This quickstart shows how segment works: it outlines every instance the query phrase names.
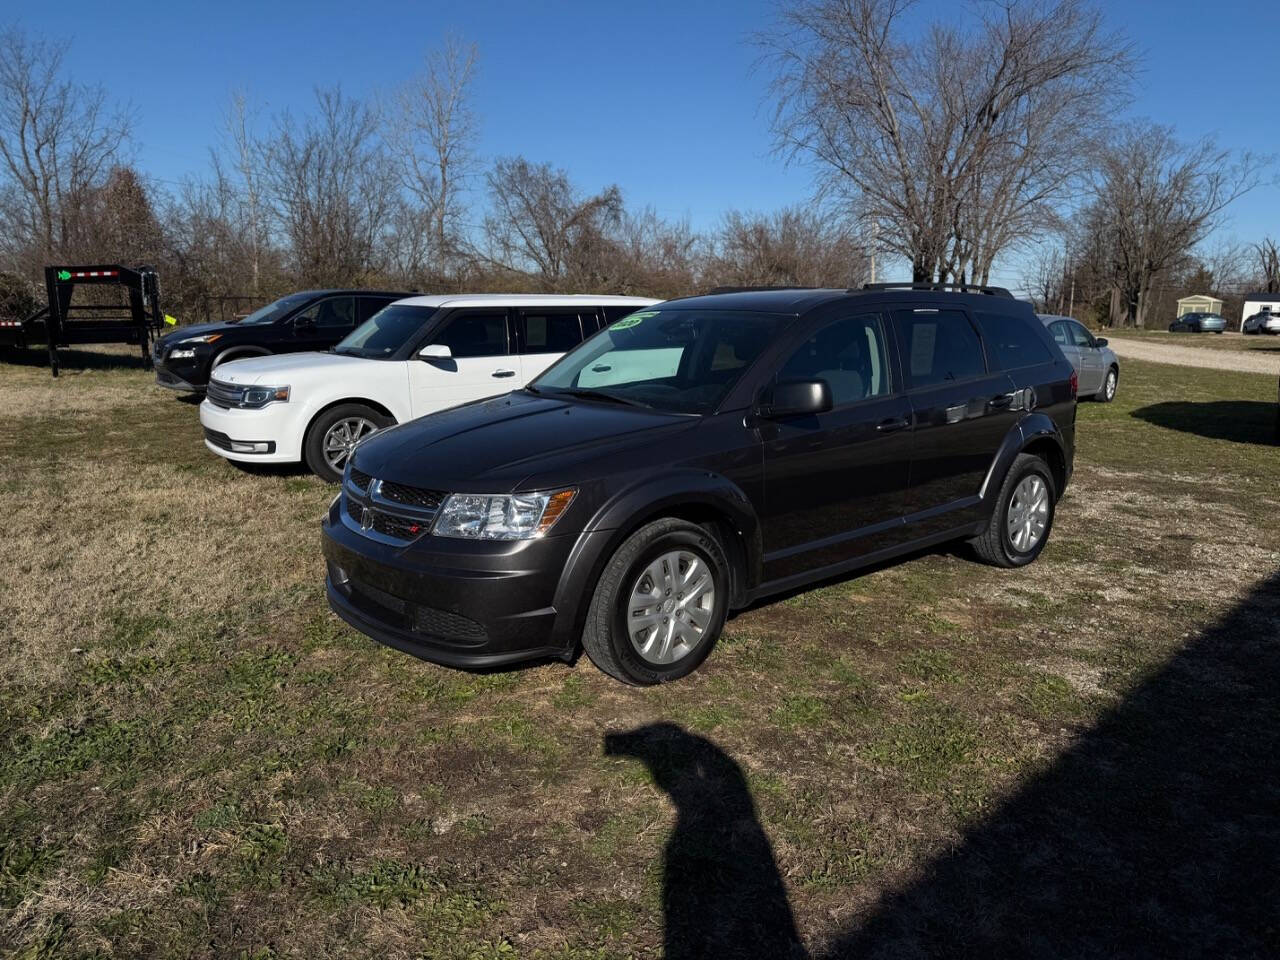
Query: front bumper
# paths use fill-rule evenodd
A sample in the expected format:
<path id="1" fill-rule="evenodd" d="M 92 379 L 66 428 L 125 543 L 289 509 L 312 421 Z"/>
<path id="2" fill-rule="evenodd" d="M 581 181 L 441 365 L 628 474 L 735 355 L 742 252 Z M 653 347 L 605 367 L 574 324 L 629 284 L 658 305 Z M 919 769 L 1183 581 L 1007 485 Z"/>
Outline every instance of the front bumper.
<path id="1" fill-rule="evenodd" d="M 160 351 L 155 351 L 152 356 L 155 381 L 158 386 L 180 392 L 203 393 L 207 385 L 207 378 L 200 375 L 202 366 L 199 360 L 187 362 L 171 363 L 165 359 Z"/>
<path id="2" fill-rule="evenodd" d="M 295 422 L 298 415 L 297 405 L 286 403 L 272 403 L 260 409 L 229 409 L 217 406 L 206 398 L 199 406 L 200 421 L 205 433 L 205 445 L 212 452 L 227 459 L 249 463 L 295 463 L 301 460 L 301 438 Z"/>
<path id="3" fill-rule="evenodd" d="M 556 599 L 563 592 L 562 577 L 578 539 L 572 535 L 511 542 L 477 542 L 425 536 L 406 544 L 394 545 L 369 538 L 347 526 L 340 517 L 341 503 L 333 507 L 322 526 L 322 547 L 327 566 L 326 582 L 329 605 L 343 620 L 372 639 L 425 660 L 455 667 L 478 669 L 534 659 L 570 658 L 576 646 L 572 628 L 576 610 L 557 610 Z"/>

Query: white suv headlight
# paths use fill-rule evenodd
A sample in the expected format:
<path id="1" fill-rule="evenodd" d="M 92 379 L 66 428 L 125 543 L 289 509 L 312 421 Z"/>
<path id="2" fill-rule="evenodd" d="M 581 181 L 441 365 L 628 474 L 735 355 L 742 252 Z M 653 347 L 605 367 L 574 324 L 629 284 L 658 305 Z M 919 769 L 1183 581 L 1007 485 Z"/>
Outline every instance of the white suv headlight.
<path id="1" fill-rule="evenodd" d="M 438 536 L 471 539 L 502 540 L 522 540 L 544 536 L 569 505 L 577 490 L 571 488 L 556 491 L 502 495 L 468 494 L 453 494 L 446 498 L 437 516 L 432 532 Z"/>

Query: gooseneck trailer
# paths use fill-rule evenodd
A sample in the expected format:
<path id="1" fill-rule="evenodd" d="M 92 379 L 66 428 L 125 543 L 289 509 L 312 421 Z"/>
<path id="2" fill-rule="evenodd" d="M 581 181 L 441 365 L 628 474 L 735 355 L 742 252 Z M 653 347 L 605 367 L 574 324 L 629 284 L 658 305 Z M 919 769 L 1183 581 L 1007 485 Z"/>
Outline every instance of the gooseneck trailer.
<path id="1" fill-rule="evenodd" d="M 0 346 L 24 347 L 43 342 L 47 344 L 51 373 L 56 377 L 59 373 L 58 348 L 82 344 L 124 343 L 137 345 L 147 368 L 151 363 L 150 343 L 162 326 L 164 317 L 159 304 L 159 284 L 156 272 L 147 266 L 132 268 L 116 264 L 82 266 L 52 265 L 44 268 L 48 305 L 26 318 L 0 320 Z M 72 303 L 76 288 L 82 285 L 124 287 L 127 293 L 128 304 Z"/>

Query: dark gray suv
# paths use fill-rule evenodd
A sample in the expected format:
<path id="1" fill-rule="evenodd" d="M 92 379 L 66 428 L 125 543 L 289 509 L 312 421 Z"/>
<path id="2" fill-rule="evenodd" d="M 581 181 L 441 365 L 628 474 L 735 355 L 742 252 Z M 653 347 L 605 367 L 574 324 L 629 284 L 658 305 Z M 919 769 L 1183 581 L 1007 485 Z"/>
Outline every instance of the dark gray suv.
<path id="1" fill-rule="evenodd" d="M 730 612 L 765 597 L 946 541 L 968 540 L 980 558 L 1006 568 L 1032 563 L 1044 547 L 1073 464 L 1077 376 L 1031 307 L 1000 290 L 953 292 L 908 288 L 755 291 L 667 301 L 617 321 L 570 352 L 523 390 L 425 417 L 378 433 L 357 446 L 322 528 L 330 604 L 339 615 L 372 638 L 428 660 L 480 668 L 538 657 L 572 658 L 581 648 L 606 673 L 632 684 L 658 683 L 686 675 L 706 657 Z"/>

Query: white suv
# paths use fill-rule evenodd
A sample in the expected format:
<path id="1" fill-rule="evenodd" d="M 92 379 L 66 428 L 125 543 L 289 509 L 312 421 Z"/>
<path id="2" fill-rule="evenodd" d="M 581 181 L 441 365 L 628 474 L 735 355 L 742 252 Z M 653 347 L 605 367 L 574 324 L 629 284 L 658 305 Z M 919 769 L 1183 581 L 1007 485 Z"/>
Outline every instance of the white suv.
<path id="1" fill-rule="evenodd" d="M 413 297 L 397 301 L 371 317 L 327 353 L 303 353 L 238 360 L 219 365 L 212 377 L 199 413 L 207 447 L 219 456 L 247 463 L 287 463 L 303 461 L 320 477 L 337 482 L 354 445 L 379 428 L 523 387 L 567 351 L 606 325 L 658 301 L 634 297 L 575 295 L 458 295 Z"/>

